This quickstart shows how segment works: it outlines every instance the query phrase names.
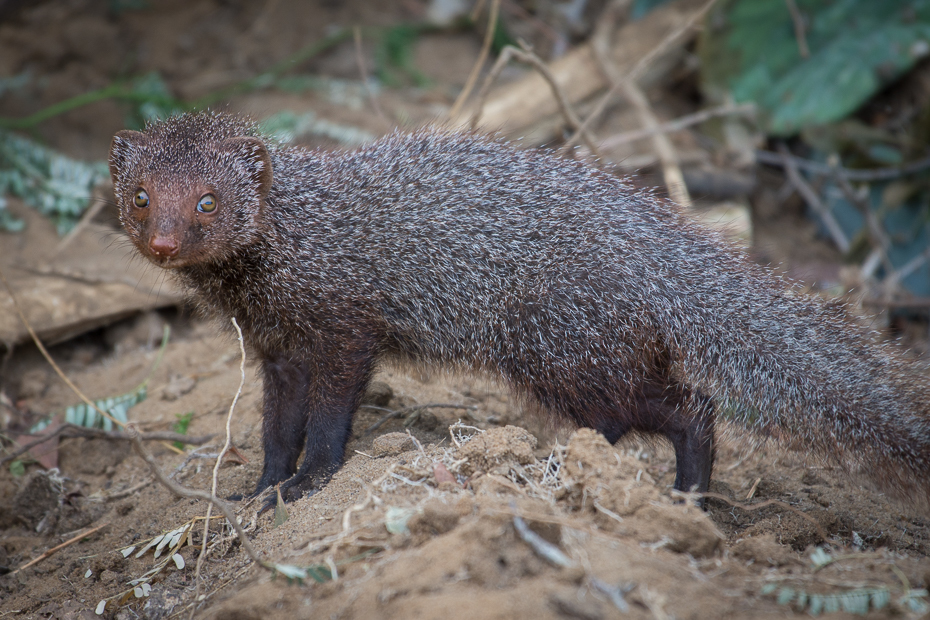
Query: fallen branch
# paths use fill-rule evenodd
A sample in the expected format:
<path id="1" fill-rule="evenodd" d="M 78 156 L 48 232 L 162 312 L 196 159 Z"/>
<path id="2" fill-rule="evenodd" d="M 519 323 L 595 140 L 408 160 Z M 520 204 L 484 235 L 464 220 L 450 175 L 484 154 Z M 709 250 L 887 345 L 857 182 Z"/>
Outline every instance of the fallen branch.
<path id="1" fill-rule="evenodd" d="M 36 558 L 28 562 L 10 573 L 12 575 L 32 566 L 49 557 L 58 551 L 92 534 L 109 525 L 109 523 L 104 523 L 87 531 L 81 533 L 75 536 L 61 544 L 45 552 Z"/>
<path id="2" fill-rule="evenodd" d="M 783 160 L 783 165 L 789 181 L 802 197 L 807 204 L 817 213 L 834 242 L 844 255 L 850 250 L 850 242 L 833 215 L 814 190 L 801 175 L 795 162 L 791 157 L 785 144 L 779 144 L 779 150 Z"/>
<path id="3" fill-rule="evenodd" d="M 487 59 L 493 40 L 498 18 L 500 5 L 500 0 L 492 0 L 491 4 L 487 30 L 485 36 L 479 55 L 479 57 L 475 63 L 463 89 L 459 95 L 449 113 L 450 118 L 455 118 L 460 112 L 462 107 L 470 94 Z"/>
<path id="4" fill-rule="evenodd" d="M 524 50 L 511 46 L 505 46 L 485 80 L 479 95 L 478 104 L 473 113 L 469 122 L 469 126 L 472 130 L 476 129 L 481 117 L 492 84 L 496 81 L 506 64 L 513 58 L 533 66 L 545 80 L 548 84 L 558 104 L 560 112 L 572 130 L 581 132 L 581 136 L 592 153 L 599 157 L 599 151 L 588 132 L 581 129 L 581 121 L 572 108 L 568 99 L 547 65 L 537 56 L 528 50 Z"/>
<path id="5" fill-rule="evenodd" d="M 189 489 L 168 478 L 161 469 L 155 459 L 144 447 L 134 423 L 129 423 L 126 428 L 133 447 L 137 454 L 146 462 L 158 481 L 176 495 L 187 498 L 204 500 L 216 506 L 233 528 L 243 548 L 251 559 L 262 566 L 270 570 L 274 570 L 272 566 L 264 561 L 253 547 L 230 507 L 223 501 L 212 494 L 197 490 Z"/>
<path id="6" fill-rule="evenodd" d="M 50 432 L 27 444 L 22 445 L 16 450 L 0 459 L 0 464 L 13 460 L 35 447 L 44 443 L 55 436 L 67 437 L 100 438 L 118 440 L 127 440 L 131 439 L 130 433 L 122 431 L 106 431 L 99 429 L 80 426 L 69 423 L 63 423 Z M 138 435 L 141 441 L 155 441 L 178 442 L 191 445 L 202 445 L 211 440 L 216 434 L 211 434 L 199 436 L 190 436 L 178 433 L 166 431 L 154 431 L 152 432 L 139 432 Z"/>
<path id="7" fill-rule="evenodd" d="M 704 122 L 712 118 L 727 116 L 750 116 L 756 114 L 757 108 L 752 102 L 738 105 L 726 104 L 692 113 L 650 128 L 644 128 L 616 134 L 601 141 L 599 146 L 604 150 L 650 137 L 658 133 L 667 134 L 681 131 L 687 128 Z"/>

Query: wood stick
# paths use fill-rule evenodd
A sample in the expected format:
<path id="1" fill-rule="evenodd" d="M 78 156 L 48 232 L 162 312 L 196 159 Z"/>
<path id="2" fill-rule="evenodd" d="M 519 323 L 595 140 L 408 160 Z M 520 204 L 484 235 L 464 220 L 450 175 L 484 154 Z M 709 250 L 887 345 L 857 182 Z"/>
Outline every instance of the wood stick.
<path id="1" fill-rule="evenodd" d="M 61 544 L 45 552 L 41 555 L 18 568 L 10 573 L 12 575 L 32 566 L 41 561 L 49 557 L 58 551 L 99 530 L 109 525 L 109 523 L 107 522 L 75 536 Z"/>
<path id="2" fill-rule="evenodd" d="M 487 59 L 493 40 L 498 18 L 500 5 L 500 0 L 492 0 L 487 30 L 478 59 L 472 69 L 462 90 L 449 113 L 449 116 L 455 118 L 461 111 L 462 107 L 469 96 Z"/>

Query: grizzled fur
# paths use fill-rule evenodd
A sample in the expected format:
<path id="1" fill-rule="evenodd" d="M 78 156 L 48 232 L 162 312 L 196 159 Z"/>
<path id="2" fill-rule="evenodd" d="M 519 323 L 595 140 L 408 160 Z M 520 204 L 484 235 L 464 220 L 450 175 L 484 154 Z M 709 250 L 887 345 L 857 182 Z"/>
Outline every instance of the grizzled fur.
<path id="1" fill-rule="evenodd" d="M 891 347 L 879 344 L 839 306 L 804 296 L 683 216 L 677 208 L 594 167 L 537 151 L 521 151 L 489 138 L 434 129 L 393 134 L 352 153 L 328 153 L 278 146 L 260 138 L 251 123 L 230 115 L 187 115 L 114 137 L 110 161 L 122 222 L 142 254 L 175 273 L 209 312 L 237 318 L 249 346 L 261 361 L 265 390 L 263 428 L 265 464 L 256 492 L 280 481 L 289 498 L 320 487 L 341 463 L 355 410 L 378 360 L 388 356 L 492 373 L 554 415 L 601 431 L 612 443 L 631 430 L 659 433 L 672 440 L 678 463 L 676 488 L 707 490 L 713 456 L 714 419 L 722 411 L 764 436 L 774 436 L 871 477 L 887 489 L 925 501 L 930 491 L 930 383 Z M 195 209 L 204 192 L 215 193 L 219 208 L 206 216 Z M 132 196 L 141 186 L 152 200 L 147 208 L 135 207 Z M 307 456 L 298 471 L 295 464 L 304 444 Z"/>

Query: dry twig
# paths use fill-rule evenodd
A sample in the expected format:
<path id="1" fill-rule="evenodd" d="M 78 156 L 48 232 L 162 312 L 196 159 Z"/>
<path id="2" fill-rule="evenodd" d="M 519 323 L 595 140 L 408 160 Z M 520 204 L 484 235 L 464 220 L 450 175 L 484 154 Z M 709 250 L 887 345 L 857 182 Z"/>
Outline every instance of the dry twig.
<path id="1" fill-rule="evenodd" d="M 617 12 L 607 9 L 592 40 L 592 51 L 606 78 L 612 86 L 623 92 L 625 96 L 638 112 L 641 122 L 645 129 L 653 132 L 653 144 L 662 166 L 664 179 L 670 198 L 683 207 L 689 207 L 691 202 L 678 161 L 677 155 L 671 142 L 666 135 L 658 130 L 659 122 L 645 94 L 632 77 L 621 74 L 610 55 L 610 40 L 616 26 Z M 612 6 L 617 6 L 626 0 L 616 0 Z"/>
<path id="2" fill-rule="evenodd" d="M 86 210 L 77 223 L 59 242 L 52 254 L 53 259 L 58 257 L 88 225 L 93 219 L 107 203 L 104 199 L 96 199 L 90 207 Z"/>
<path id="3" fill-rule="evenodd" d="M 98 407 L 67 377 L 50 355 L 27 319 L 1 268 L 0 270 L 0 280 L 6 289 L 13 302 L 17 312 L 20 318 L 40 352 L 53 368 L 59 376 L 78 396 L 82 401 L 101 415 L 120 427 L 126 426 L 124 423 Z"/>
<path id="4" fill-rule="evenodd" d="M 809 57 L 810 53 L 806 37 L 806 30 L 803 17 L 798 8 L 795 0 L 785 0 L 789 12 L 792 20 L 799 53 L 801 57 L 805 59 Z"/>
<path id="5" fill-rule="evenodd" d="M 263 561 L 249 540 L 230 507 L 214 495 L 206 492 L 187 488 L 168 478 L 161 469 L 155 459 L 144 447 L 134 424 L 130 423 L 126 427 L 133 447 L 137 454 L 146 462 L 158 481 L 176 495 L 192 499 L 200 499 L 209 502 L 219 510 L 234 529 L 243 548 L 252 560 L 266 568 L 272 569 L 272 567 Z"/>
<path id="6" fill-rule="evenodd" d="M 245 372 L 244 368 L 246 357 L 242 332 L 234 316 L 231 321 L 237 332 L 237 338 L 240 350 L 240 383 L 229 409 L 227 416 L 225 428 L 225 442 L 216 459 L 212 474 L 211 493 L 212 500 L 208 505 L 204 525 L 204 530 L 201 551 L 196 564 L 194 579 L 196 586 L 196 597 L 200 596 L 200 574 L 203 562 L 206 556 L 209 531 L 209 525 L 212 512 L 213 500 L 217 500 L 216 493 L 218 478 L 218 473 L 223 457 L 230 448 L 231 444 L 231 419 L 245 382 Z M 191 609 L 191 619 L 195 610 Z"/>
<path id="7" fill-rule="evenodd" d="M 488 26 L 479 56 L 469 76 L 463 89 L 459 95 L 449 113 L 449 118 L 455 118 L 459 113 L 465 102 L 469 96 L 486 61 L 492 44 L 499 14 L 500 0 L 492 0 L 490 10 L 488 21 Z M 481 7 L 476 7 L 476 10 Z"/>
<path id="8" fill-rule="evenodd" d="M 368 435 L 376 430 L 389 420 L 422 410 L 433 408 L 476 410 L 478 407 L 471 405 L 461 405 L 442 403 L 430 403 L 432 404 L 414 405 L 409 406 L 396 410 L 392 410 L 381 407 L 377 407 L 370 405 L 361 405 L 365 408 L 387 411 L 389 412 L 362 432 L 362 436 Z"/>
<path id="9" fill-rule="evenodd" d="M 378 117 L 388 128 L 392 125 L 385 115 L 379 104 L 369 81 L 363 53 L 361 28 L 357 25 L 354 29 L 354 39 L 357 63 L 363 88 L 375 113 Z"/>
<path id="10" fill-rule="evenodd" d="M 790 162 L 797 168 L 816 175 L 825 176 L 841 175 L 849 181 L 862 182 L 870 182 L 891 180 L 925 171 L 930 168 L 930 156 L 920 159 L 899 167 L 878 168 L 865 170 L 844 168 L 845 167 L 805 159 L 792 154 L 779 153 L 763 150 L 756 150 L 755 155 L 757 162 L 768 165 L 784 167 Z"/>
<path id="11" fill-rule="evenodd" d="M 639 129 L 616 134 L 605 139 L 600 143 L 601 148 L 607 149 L 654 136 L 658 133 L 666 134 L 680 131 L 697 124 L 702 123 L 712 118 L 724 116 L 731 116 L 754 115 L 757 107 L 752 103 L 747 103 L 735 105 L 730 103 L 698 111 L 661 124 L 655 127 Z"/>
<path id="12" fill-rule="evenodd" d="M 818 534 L 824 542 L 828 541 L 827 533 L 817 521 L 797 508 L 779 500 L 772 499 L 763 501 L 756 504 L 745 504 L 734 501 L 720 494 L 711 492 L 703 492 L 696 495 L 706 498 L 718 499 L 734 507 L 749 511 L 757 510 L 771 505 L 775 505 L 791 511 L 812 524 Z"/>
<path id="13" fill-rule="evenodd" d="M 49 557 L 61 549 L 66 547 L 91 534 L 109 525 L 109 523 L 104 523 L 87 531 L 81 533 L 75 536 L 61 544 L 45 552 L 41 555 L 25 564 L 12 572 L 11 575 L 15 574 Z"/>
<path id="14" fill-rule="evenodd" d="M 783 164 L 788 179 L 809 206 L 817 213 L 834 242 L 843 254 L 847 253 L 850 248 L 850 242 L 833 215 L 814 190 L 802 177 L 795 162 L 790 156 L 788 149 L 784 144 L 779 144 L 778 148 L 783 158 Z"/>
<path id="15" fill-rule="evenodd" d="M 469 125 L 472 130 L 476 129 L 492 85 L 508 62 L 513 58 L 533 66 L 548 83 L 554 95 L 563 116 L 571 129 L 575 131 L 581 130 L 581 122 L 555 78 L 545 63 L 537 56 L 528 50 L 524 50 L 511 46 L 506 46 L 501 53 L 485 80 L 479 95 L 478 104 L 471 117 Z M 588 132 L 584 130 L 581 135 L 591 152 L 599 157 L 600 153 Z"/>

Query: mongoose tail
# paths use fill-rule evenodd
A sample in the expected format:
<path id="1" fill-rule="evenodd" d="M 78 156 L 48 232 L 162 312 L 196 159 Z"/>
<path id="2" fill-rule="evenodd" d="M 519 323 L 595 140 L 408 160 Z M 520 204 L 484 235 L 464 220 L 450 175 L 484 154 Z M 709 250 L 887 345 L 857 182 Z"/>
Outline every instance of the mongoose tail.
<path id="1" fill-rule="evenodd" d="M 393 134 L 351 153 L 327 153 L 280 146 L 262 137 L 251 121 L 230 115 L 206 113 L 185 115 L 149 125 L 144 132 L 119 131 L 111 145 L 110 166 L 122 224 L 142 255 L 176 275 L 208 315 L 237 318 L 264 381 L 263 423 L 264 467 L 256 492 L 279 482 L 287 499 L 321 488 L 342 462 L 355 411 L 379 359 L 391 357 L 493 373 L 555 415 L 601 431 L 612 443 L 631 430 L 663 434 L 673 443 L 677 460 L 676 489 L 705 491 L 711 475 L 715 418 L 729 415 L 754 430 L 866 474 L 890 490 L 926 501 L 930 490 L 929 382 L 891 346 L 880 345 L 841 308 L 803 295 L 730 248 L 713 233 L 688 221 L 677 208 L 592 166 L 539 151 L 519 151 L 492 138 L 435 130 Z"/>
<path id="2" fill-rule="evenodd" d="M 691 314 L 674 330 L 675 342 L 679 343 L 681 380 L 714 397 L 715 401 L 740 422 L 763 436 L 773 436 L 784 444 L 807 450 L 846 470 L 872 480 L 879 488 L 916 505 L 930 506 L 930 390 L 924 365 L 908 360 L 897 345 L 878 342 L 877 334 L 849 315 L 843 303 L 823 301 L 787 288 L 766 270 L 723 254 L 716 257 L 720 275 L 703 285 L 715 291 L 701 313 Z"/>

